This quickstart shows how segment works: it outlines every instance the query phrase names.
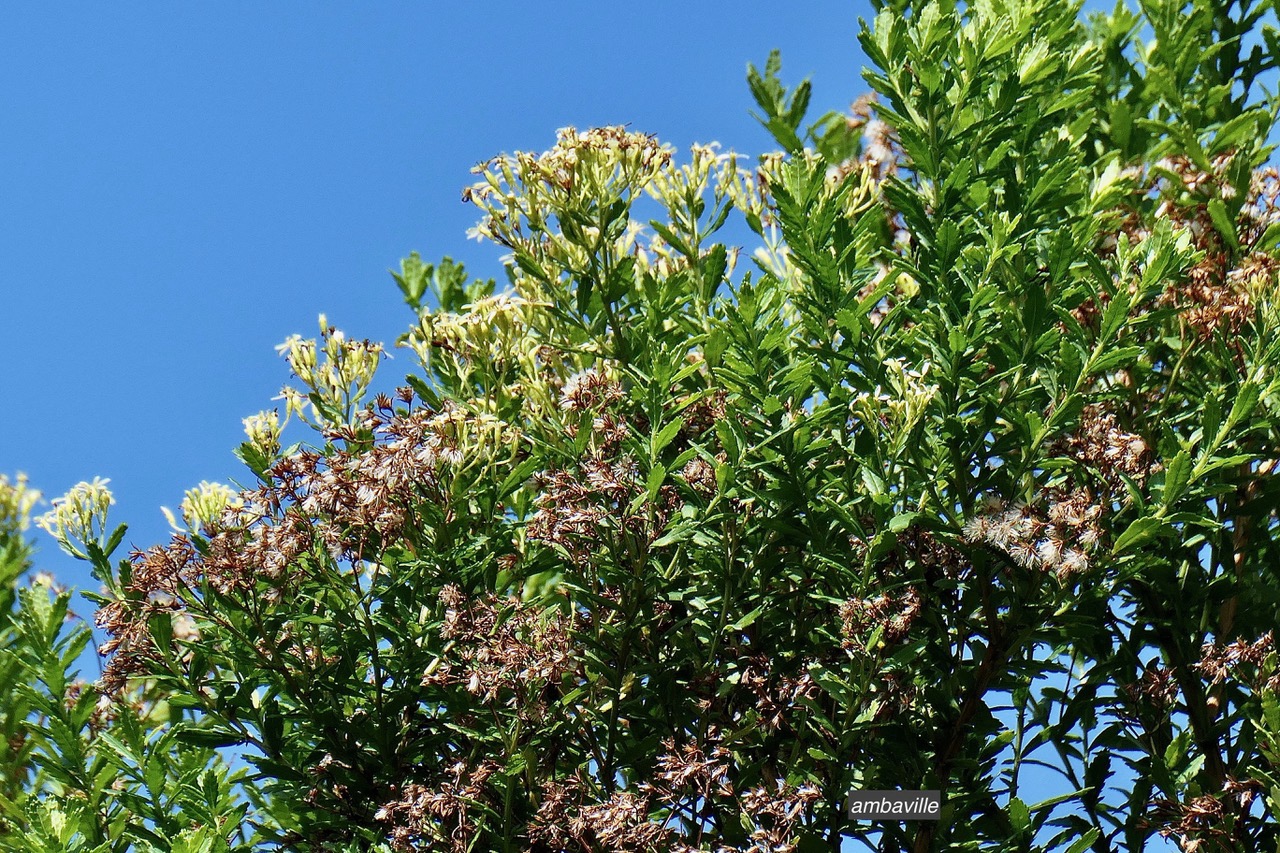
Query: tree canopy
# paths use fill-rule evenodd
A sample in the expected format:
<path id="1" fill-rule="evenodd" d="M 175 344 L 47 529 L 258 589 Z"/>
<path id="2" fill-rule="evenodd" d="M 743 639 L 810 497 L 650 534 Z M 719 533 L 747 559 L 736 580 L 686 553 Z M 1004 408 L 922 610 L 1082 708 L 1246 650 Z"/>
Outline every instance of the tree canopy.
<path id="1" fill-rule="evenodd" d="M 382 344 L 350 338 L 321 318 L 319 334 L 280 345 L 293 377 L 283 408 L 247 418 L 240 487 L 204 483 L 188 492 L 172 541 L 124 555 L 106 482 L 82 483 L 37 522 L 96 572 L 105 672 L 92 686 L 74 678 L 90 629 L 64 623 L 71 595 L 43 576 L 28 584 L 30 491 L 22 480 L 0 484 L 0 851 L 501 851 L 1142 850 L 1162 836 L 1185 851 L 1266 850 L 1280 845 L 1280 676 L 1274 634 L 1280 604 L 1279 489 L 1280 173 L 1268 165 L 1277 106 L 1262 86 L 1278 59 L 1274 1 L 1152 0 L 1091 15 L 1059 0 L 885 1 L 861 33 L 868 89 L 843 113 L 809 117 L 809 81 L 787 86 L 776 53 L 747 82 L 778 151 L 750 158 L 706 144 L 683 153 L 631 128 L 562 129 L 548 151 L 499 156 L 476 168 L 477 236 L 500 247 L 503 284 L 412 254 L 393 277 L 412 317 L 397 345 L 417 358 L 413 371 L 380 393 Z M 844 813 L 851 789 L 941 789 L 938 821 L 866 823 Z M 306 439 L 284 448 L 288 421 L 306 424 Z"/>

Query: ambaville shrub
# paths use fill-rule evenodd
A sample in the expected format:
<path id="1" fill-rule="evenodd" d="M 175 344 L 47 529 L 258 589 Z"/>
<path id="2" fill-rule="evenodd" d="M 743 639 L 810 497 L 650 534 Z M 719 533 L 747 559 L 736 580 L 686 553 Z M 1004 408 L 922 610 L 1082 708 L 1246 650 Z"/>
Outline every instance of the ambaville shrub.
<path id="1" fill-rule="evenodd" d="M 375 393 L 382 348 L 329 327 L 280 347 L 297 381 L 284 407 L 246 420 L 244 489 L 202 484 L 187 494 L 173 541 L 122 557 L 104 483 L 82 484 L 40 521 L 98 576 L 106 669 L 95 687 L 69 685 L 87 628 L 60 628 L 68 598 L 45 582 L 0 599 L 3 850 L 665 851 L 970 850 L 1273 850 L 1280 846 L 1280 673 L 1274 635 L 1280 602 L 1278 538 L 1280 174 L 1266 166 L 1276 109 L 1259 82 L 1277 63 L 1273 2 L 1152 0 L 1083 19 L 1079 5 L 1051 0 L 885 2 L 861 36 L 870 88 L 849 113 L 806 122 L 810 86 L 785 87 L 776 55 L 748 83 L 780 152 L 750 160 L 706 145 L 683 154 L 627 128 L 565 129 L 547 152 L 493 158 L 463 196 L 481 211 L 475 234 L 502 247 L 505 284 L 469 278 L 458 264 L 408 258 L 395 278 L 414 319 L 399 344 L 418 364 L 394 395 Z M 850 789 L 942 789 L 937 822 L 860 824 L 843 816 Z M 5 484 L 4 590 L 27 566 L 24 486 Z M 286 420 L 310 424 L 311 440 L 282 449 Z"/>

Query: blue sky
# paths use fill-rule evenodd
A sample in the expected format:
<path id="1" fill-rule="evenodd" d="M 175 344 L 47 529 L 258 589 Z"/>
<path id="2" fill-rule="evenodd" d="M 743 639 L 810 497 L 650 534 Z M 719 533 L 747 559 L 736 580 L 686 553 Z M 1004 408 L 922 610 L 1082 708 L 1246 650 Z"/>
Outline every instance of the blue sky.
<path id="1" fill-rule="evenodd" d="M 84 478 L 109 477 L 118 502 L 112 517 L 131 526 L 126 543 L 146 547 L 167 537 L 160 505 L 177 506 L 185 489 L 204 479 L 227 482 L 242 470 L 230 451 L 242 438 L 241 418 L 271 405 L 289 372 L 272 348 L 294 331 L 313 337 L 320 312 L 350 335 L 391 342 L 412 319 L 386 271 L 413 249 L 429 260 L 449 253 L 485 275 L 499 274 L 498 249 L 465 239 L 476 213 L 459 199 L 472 165 L 502 151 L 546 149 L 559 127 L 625 123 L 680 147 L 715 140 L 749 154 L 774 147 L 749 114 L 745 65 L 781 48 L 786 78 L 815 77 L 814 111 L 843 108 L 863 90 L 856 18 L 873 14 L 867 2 L 603 3 L 562 3 L 62 4 L 55 15 L 35 5 L 11 4 L 0 15 L 0 82 L 4 132 L 0 134 L 0 315 L 5 327 L 0 386 L 0 473 L 25 472 L 50 499 Z M 41 534 L 40 565 L 76 586 L 93 585 L 83 570 Z M 384 379 L 405 372 L 404 356 L 383 366 Z"/>

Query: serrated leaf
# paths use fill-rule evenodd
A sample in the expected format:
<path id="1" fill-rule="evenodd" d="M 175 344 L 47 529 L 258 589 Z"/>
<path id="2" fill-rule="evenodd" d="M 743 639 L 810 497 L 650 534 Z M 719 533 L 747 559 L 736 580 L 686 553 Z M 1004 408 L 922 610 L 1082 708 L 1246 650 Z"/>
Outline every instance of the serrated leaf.
<path id="1" fill-rule="evenodd" d="M 1027 832 L 1030 827 L 1030 812 L 1026 804 L 1017 797 L 1012 797 L 1009 803 L 1008 812 L 1010 821 L 1017 833 L 1021 834 Z"/>
<path id="2" fill-rule="evenodd" d="M 1154 538 L 1164 525 L 1163 519 L 1148 516 L 1135 519 L 1117 539 L 1112 550 L 1113 554 L 1120 554 L 1139 545 L 1143 544 Z"/>
<path id="3" fill-rule="evenodd" d="M 662 451 L 678 434 L 683 424 L 682 420 L 678 416 L 662 428 L 653 439 L 653 443 L 651 451 L 653 458 L 656 458 Z"/>
<path id="4" fill-rule="evenodd" d="M 1168 507 L 1180 498 L 1189 481 L 1192 466 L 1189 453 L 1185 450 L 1181 450 L 1166 465 L 1164 488 L 1161 497 L 1163 504 Z"/>
<path id="5" fill-rule="evenodd" d="M 1223 429 L 1228 431 L 1250 416 L 1257 405 L 1263 390 L 1261 384 L 1251 379 L 1245 382 L 1240 388 L 1234 401 Z"/>
<path id="6" fill-rule="evenodd" d="M 1220 198 L 1213 198 L 1208 203 L 1207 208 L 1214 226 L 1233 248 L 1239 249 L 1239 242 L 1234 223 L 1223 202 Z"/>

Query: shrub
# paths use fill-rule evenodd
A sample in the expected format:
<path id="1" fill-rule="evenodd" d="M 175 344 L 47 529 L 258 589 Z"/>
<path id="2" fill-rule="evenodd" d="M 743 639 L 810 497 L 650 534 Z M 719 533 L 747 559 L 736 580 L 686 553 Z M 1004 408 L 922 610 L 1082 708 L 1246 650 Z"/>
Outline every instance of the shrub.
<path id="1" fill-rule="evenodd" d="M 374 393 L 382 348 L 329 327 L 280 347 L 300 385 L 285 390 L 286 415 L 311 425 L 311 441 L 284 449 L 278 412 L 251 417 L 239 454 L 254 481 L 242 490 L 203 484 L 183 502 L 184 533 L 121 560 L 102 484 L 84 484 L 41 521 L 106 584 L 96 622 L 108 635 L 103 679 L 61 701 L 87 629 L 58 631 L 68 597 L 27 589 L 4 623 L 5 814 L 35 842 L 0 834 L 5 849 L 371 850 L 836 850 L 852 838 L 886 850 L 1140 850 L 1159 835 L 1195 851 L 1274 848 L 1280 701 L 1276 649 L 1277 288 L 1280 178 L 1267 164 L 1274 107 L 1256 94 L 1277 53 L 1271 3 L 1158 0 L 1081 19 L 1078 4 L 1045 1 L 894 3 L 862 31 L 871 90 L 849 112 L 806 123 L 810 85 L 783 86 L 776 54 L 748 83 L 780 151 L 754 160 L 696 145 L 683 158 L 654 138 L 621 128 L 565 129 L 546 153 L 495 157 L 464 196 L 482 212 L 475 234 L 502 247 L 506 285 L 470 278 L 457 263 L 409 257 L 394 278 L 415 319 L 400 342 L 420 363 L 394 394 Z M 849 789 L 941 788 L 945 805 L 937 822 L 860 824 L 843 816 Z M 10 579 L 27 564 L 17 528 L 8 531 Z"/>

